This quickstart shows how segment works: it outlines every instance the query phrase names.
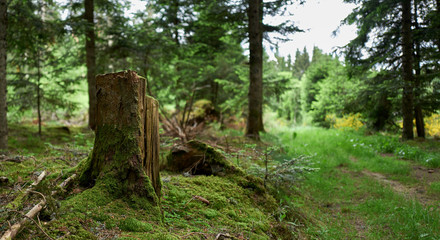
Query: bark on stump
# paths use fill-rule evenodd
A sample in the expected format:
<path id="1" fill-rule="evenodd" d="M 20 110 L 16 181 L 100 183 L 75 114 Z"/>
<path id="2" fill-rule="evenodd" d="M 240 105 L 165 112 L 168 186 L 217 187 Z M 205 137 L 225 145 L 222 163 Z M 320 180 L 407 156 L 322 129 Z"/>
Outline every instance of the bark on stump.
<path id="1" fill-rule="evenodd" d="M 158 204 L 160 193 L 159 162 L 159 139 L 158 102 L 153 98 L 146 96 L 146 82 L 144 78 L 140 77 L 133 70 L 96 76 L 97 102 L 95 142 L 93 151 L 80 178 L 81 185 L 92 185 L 101 181 L 111 179 L 113 184 L 108 184 L 112 191 L 118 194 L 132 194 L 150 199 L 153 203 Z"/>

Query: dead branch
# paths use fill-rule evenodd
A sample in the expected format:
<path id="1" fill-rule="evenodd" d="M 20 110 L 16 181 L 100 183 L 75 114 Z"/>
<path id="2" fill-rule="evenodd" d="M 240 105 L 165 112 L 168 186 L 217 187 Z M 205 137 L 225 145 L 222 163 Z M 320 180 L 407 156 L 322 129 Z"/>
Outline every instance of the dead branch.
<path id="1" fill-rule="evenodd" d="M 66 187 L 69 183 L 77 177 L 76 173 L 75 175 L 74 173 L 73 175 L 64 180 L 64 181 L 57 186 L 61 189 L 62 189 Z M 50 194 L 55 195 L 57 192 L 57 190 L 55 190 Z"/>
<path id="2" fill-rule="evenodd" d="M 200 201 L 206 204 L 207 205 L 211 204 L 210 203 L 208 200 L 200 196 L 196 196 L 198 195 L 194 196 L 193 195 L 193 199 L 199 200 Z"/>
<path id="3" fill-rule="evenodd" d="M 207 205 L 208 205 L 210 204 L 209 200 L 206 199 L 200 196 L 196 195 L 192 197 L 185 205 L 187 205 L 189 203 L 193 200 L 198 200 L 206 204 Z"/>
<path id="4" fill-rule="evenodd" d="M 219 240 L 230 239 L 236 239 L 236 238 L 228 234 L 219 233 L 216 237 L 215 240 Z"/>
<path id="5" fill-rule="evenodd" d="M 35 215 L 41 211 L 46 204 L 45 198 L 44 200 L 42 200 L 36 205 L 27 213 L 25 214 L 23 219 L 17 223 L 14 224 L 11 228 L 6 231 L 0 240 L 10 240 L 14 238 L 22 227 L 23 225 L 27 223 L 28 219 L 35 217 Z"/>
<path id="6" fill-rule="evenodd" d="M 20 163 L 24 161 L 25 159 L 23 157 L 17 156 L 11 157 L 4 155 L 0 155 L 0 161 L 7 161 L 16 163 Z"/>
<path id="7" fill-rule="evenodd" d="M 47 173 L 48 172 L 44 171 L 37 177 L 36 181 L 34 181 L 31 185 L 31 187 L 35 187 L 36 186 L 43 180 Z"/>
<path id="8" fill-rule="evenodd" d="M 77 176 L 78 175 L 74 174 L 73 175 L 64 180 L 59 186 L 61 188 L 63 188 L 67 186 L 70 182 L 70 181 L 74 180 Z"/>
<path id="9" fill-rule="evenodd" d="M 13 206 L 16 205 L 20 205 L 23 200 L 32 190 L 35 186 L 36 186 L 43 180 L 47 173 L 46 171 L 43 171 L 31 185 L 24 191 L 20 192 L 18 196 L 10 203 L 5 207 L 8 209 L 12 209 L 18 206 Z"/>
<path id="10" fill-rule="evenodd" d="M 13 210 L 11 211 L 18 213 L 24 217 L 25 219 L 29 219 L 30 220 L 39 228 L 42 233 L 46 235 L 48 239 L 55 240 L 47 234 L 43 229 L 41 226 L 41 224 L 36 222 L 33 218 L 29 217 L 26 213 L 26 215 L 21 213 L 21 212 Z M 40 196 L 43 196 L 44 200 L 40 202 L 40 203 L 44 201 L 45 202 L 46 200 L 43 194 L 40 193 L 38 193 L 42 195 Z M 30 212 L 29 210 L 28 214 Z M 39 192 L 34 192 L 37 193 Z"/>
<path id="11" fill-rule="evenodd" d="M 4 234 L 1 238 L 0 240 L 10 240 L 14 238 L 20 230 L 27 222 L 30 218 L 32 220 L 49 239 L 54 240 L 46 233 L 45 233 L 41 226 L 34 220 L 33 219 L 45 206 L 47 202 L 45 197 L 42 193 L 34 192 L 42 195 L 43 199 L 28 212 L 24 215 L 24 218 L 20 221 L 11 226 Z M 70 181 L 76 177 L 76 174 L 73 174 L 72 176 L 68 178 L 59 185 L 61 189 L 66 186 Z M 41 181 L 44 177 L 45 176 L 41 177 L 42 174 L 46 175 L 45 170 L 38 178 L 36 181 Z M 52 195 L 56 194 L 59 191 L 54 191 L 53 190 Z M 27 192 L 33 192 L 35 191 L 30 190 Z M 35 182 L 31 185 L 33 186 Z"/>

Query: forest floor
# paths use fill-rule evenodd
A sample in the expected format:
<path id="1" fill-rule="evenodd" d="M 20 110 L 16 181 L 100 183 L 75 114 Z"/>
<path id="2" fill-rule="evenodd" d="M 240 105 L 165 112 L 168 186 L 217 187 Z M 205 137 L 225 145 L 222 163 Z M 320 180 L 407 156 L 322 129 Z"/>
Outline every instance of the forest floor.
<path id="1" fill-rule="evenodd" d="M 157 224 L 144 213 L 119 199 L 112 199 L 88 189 L 72 186 L 67 191 L 53 198 L 53 204 L 47 208 L 58 210 L 41 214 L 38 221 L 44 230 L 55 239 L 281 239 L 440 239 L 440 142 L 435 140 L 400 142 L 395 137 L 378 135 L 370 136 L 357 132 L 304 127 L 294 128 L 282 127 L 280 123 L 263 135 L 263 143 L 255 143 L 243 137 L 240 131 L 231 130 L 219 131 L 214 127 L 198 137 L 215 147 L 232 162 L 251 174 L 264 177 L 264 162 L 268 161 L 269 171 L 268 183 L 272 196 L 255 192 L 233 179 L 213 176 L 188 176 L 162 171 L 163 194 L 162 203 L 163 215 L 162 224 Z M 2 208 L 12 201 L 20 189 L 25 189 L 42 170 L 49 172 L 45 186 L 49 188 L 72 174 L 77 164 L 87 156 L 93 146 L 93 134 L 84 128 L 45 127 L 42 138 L 37 137 L 35 125 L 10 125 L 10 152 L 0 157 L 0 175 L 9 177 L 9 182 L 1 187 L 0 202 Z M 275 179 L 280 179 L 282 171 L 277 170 L 286 159 L 298 159 L 294 179 L 284 179 L 284 188 L 277 189 L 274 184 Z M 17 239 L 48 239 L 34 224 L 30 223 L 18 234 Z M 21 218 L 20 214 L 1 210 L 1 234 L 15 221 Z M 164 137 L 161 144 L 162 149 L 161 158 L 164 163 L 167 152 L 176 139 Z M 39 199 L 35 193 L 18 210 L 25 213 Z M 210 204 L 199 201 L 198 197 L 207 198 Z M 49 191 L 42 186 L 35 191 Z M 267 153 L 270 146 L 277 148 Z"/>

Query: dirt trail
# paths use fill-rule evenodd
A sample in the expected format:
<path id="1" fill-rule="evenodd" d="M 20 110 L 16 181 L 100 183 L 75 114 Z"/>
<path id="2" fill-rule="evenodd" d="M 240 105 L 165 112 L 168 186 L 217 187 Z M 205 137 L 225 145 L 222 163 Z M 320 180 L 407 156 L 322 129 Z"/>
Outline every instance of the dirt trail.
<path id="1" fill-rule="evenodd" d="M 419 166 L 412 166 L 411 176 L 418 180 L 416 184 L 411 186 L 405 185 L 397 181 L 393 180 L 387 178 L 387 176 L 380 173 L 363 170 L 361 173 L 364 175 L 374 179 L 381 183 L 390 187 L 393 191 L 406 197 L 410 199 L 413 199 L 418 201 L 425 206 L 430 206 L 439 205 L 438 200 L 435 196 L 428 194 L 429 185 L 433 182 L 440 181 L 440 169 L 429 169 L 425 167 Z M 350 157 L 350 161 L 357 162 L 356 158 Z"/>

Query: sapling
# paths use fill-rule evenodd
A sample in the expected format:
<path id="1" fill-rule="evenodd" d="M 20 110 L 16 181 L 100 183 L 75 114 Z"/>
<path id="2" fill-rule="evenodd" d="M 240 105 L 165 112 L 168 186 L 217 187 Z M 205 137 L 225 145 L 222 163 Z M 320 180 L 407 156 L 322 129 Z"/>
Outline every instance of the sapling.
<path id="1" fill-rule="evenodd" d="M 269 155 L 276 151 L 280 149 L 278 146 L 273 146 L 269 147 L 265 147 L 267 148 L 263 151 L 264 156 L 265 168 L 264 185 L 266 188 L 266 183 L 268 179 L 269 173 L 268 169 Z"/>

